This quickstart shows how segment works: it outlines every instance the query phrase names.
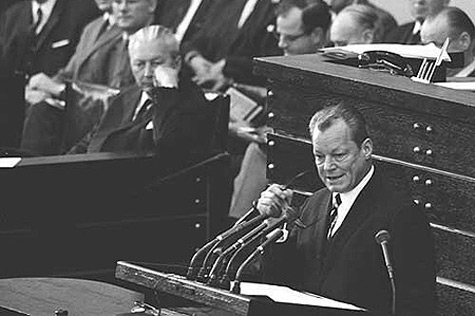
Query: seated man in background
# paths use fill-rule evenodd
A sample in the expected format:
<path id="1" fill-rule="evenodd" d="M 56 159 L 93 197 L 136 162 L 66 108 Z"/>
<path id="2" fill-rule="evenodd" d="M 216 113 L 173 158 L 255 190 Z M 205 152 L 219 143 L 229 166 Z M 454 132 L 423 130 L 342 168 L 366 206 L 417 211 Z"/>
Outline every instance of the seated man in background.
<path id="1" fill-rule="evenodd" d="M 107 22 L 102 18 L 96 20 L 86 27 L 77 50 L 66 68 L 62 69 L 55 78 L 50 78 L 43 74 L 32 77 L 28 86 L 27 100 L 34 104 L 24 126 L 21 148 L 28 152 L 41 155 L 47 155 L 60 154 L 66 151 L 87 134 L 100 120 L 105 110 L 105 105 L 102 101 L 80 96 L 72 97 L 66 100 L 66 109 L 56 108 L 44 100 L 60 98 L 66 86 L 65 81 L 79 81 L 87 83 L 98 84 L 118 89 L 134 84 L 134 79 L 131 71 L 127 47 L 127 37 L 143 27 L 153 22 L 157 0 L 140 0 L 130 3 L 126 0 L 108 0 L 108 6 L 103 0 L 97 3 L 100 8 L 106 11 L 112 8 L 112 14 L 107 15 Z"/>
<path id="2" fill-rule="evenodd" d="M 365 5 L 351 5 L 342 10 L 335 18 L 330 29 L 330 39 L 334 44 L 336 46 L 342 46 L 354 44 L 369 44 L 375 42 L 377 34 L 378 34 L 379 20 L 377 13 L 372 7 Z"/>
<path id="3" fill-rule="evenodd" d="M 154 151 L 160 154 L 170 155 L 174 153 L 186 153 L 206 150 L 214 127 L 214 110 L 207 102 L 199 88 L 187 79 L 181 72 L 181 60 L 178 43 L 170 30 L 162 26 L 152 25 L 140 30 L 130 37 L 128 48 L 130 56 L 132 70 L 136 84 L 120 93 L 112 102 L 97 128 L 72 149 L 71 153 L 108 151 L 113 152 L 149 152 Z"/>
<path id="4" fill-rule="evenodd" d="M 272 0 L 216 0 L 211 4 L 207 13 L 207 18 L 203 23 L 199 31 L 187 41 L 181 43 L 185 61 L 195 74 L 194 81 L 201 86 L 216 91 L 224 91 L 233 83 L 250 85 L 265 86 L 265 78 L 254 76 L 252 70 L 252 57 L 280 55 L 282 51 L 278 49 L 276 41 L 267 30 L 269 25 L 274 23 L 275 17 L 273 12 L 275 5 Z"/>
<path id="5" fill-rule="evenodd" d="M 328 41 L 327 36 L 331 21 L 331 15 L 328 5 L 322 0 L 281 0 L 276 10 L 276 27 L 275 34 L 278 41 L 279 48 L 283 49 L 284 55 L 295 55 L 316 53 L 318 49 L 325 47 Z M 252 202 L 258 198 L 260 192 L 265 189 L 267 184 L 266 173 L 267 157 L 264 147 L 266 143 L 265 129 L 256 129 L 257 133 L 252 133 L 246 134 L 239 131 L 239 127 L 236 123 L 235 132 L 245 136 L 250 142 L 245 152 L 239 173 L 234 181 L 234 187 L 230 211 L 229 213 L 230 217 L 238 218 L 245 214 L 252 204 Z"/>
<path id="6" fill-rule="evenodd" d="M 373 8 L 378 15 L 379 19 L 379 28 L 380 34 L 376 34 L 375 38 L 379 41 L 381 41 L 394 29 L 398 26 L 396 21 L 392 14 L 385 10 L 375 5 L 367 0 L 330 0 L 328 1 L 332 11 L 336 14 L 338 14 L 346 7 L 350 5 L 357 4 L 367 5 Z"/>
<path id="7" fill-rule="evenodd" d="M 450 0 L 409 0 L 408 2 L 410 6 L 412 17 L 414 21 L 398 26 L 384 38 L 384 42 L 389 43 L 412 44 L 420 44 L 421 40 L 420 32 L 422 24 L 426 18 L 426 17 L 435 15 L 449 4 Z"/>
<path id="8" fill-rule="evenodd" d="M 473 22 L 467 14 L 462 10 L 456 7 L 447 7 L 434 17 L 428 17 L 423 23 L 421 31 L 421 37 L 422 43 L 426 44 L 432 42 L 439 47 L 443 47 L 442 46 L 447 37 L 451 39 L 447 50 L 449 53 L 458 52 L 463 52 L 464 56 L 464 67 L 461 69 L 447 69 L 447 76 L 464 77 L 475 77 L 475 63 L 474 59 L 475 41 L 475 27 Z"/>
<path id="9" fill-rule="evenodd" d="M 279 4 L 276 10 L 276 35 L 279 47 L 283 50 L 284 55 L 294 55 L 316 53 L 318 49 L 325 47 L 327 44 L 327 34 L 331 21 L 331 16 L 327 4 L 320 0 L 282 0 Z"/>
<path id="10" fill-rule="evenodd" d="M 266 282 L 287 284 L 294 288 L 357 305 L 381 315 L 430 316 L 435 313 L 435 289 L 436 283 L 434 245 L 430 227 L 421 207 L 415 204 L 410 196 L 396 190 L 382 169 L 372 163 L 373 143 L 367 132 L 367 126 L 361 113 L 348 104 L 343 102 L 337 105 L 326 107 L 317 112 L 310 121 L 309 126 L 318 175 L 325 187 L 314 193 L 303 205 L 301 212 L 293 211 L 300 216 L 286 242 L 271 249 L 265 263 Z M 257 207 L 261 213 L 280 214 L 290 207 L 293 191 L 274 184 L 261 194 Z M 384 229 L 390 236 L 387 247 L 394 270 L 396 294 L 395 312 L 392 307 L 392 289 L 382 250 L 374 238 Z"/>

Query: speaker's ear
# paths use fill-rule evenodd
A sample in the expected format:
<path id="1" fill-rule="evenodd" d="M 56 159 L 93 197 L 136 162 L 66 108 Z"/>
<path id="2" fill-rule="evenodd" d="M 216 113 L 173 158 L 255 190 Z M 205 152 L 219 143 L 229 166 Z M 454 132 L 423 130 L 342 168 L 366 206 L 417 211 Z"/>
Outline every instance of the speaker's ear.
<path id="1" fill-rule="evenodd" d="M 371 159 L 371 158 L 373 151 L 373 144 L 372 140 L 368 137 L 362 142 L 361 146 L 361 150 L 362 150 L 366 160 Z"/>

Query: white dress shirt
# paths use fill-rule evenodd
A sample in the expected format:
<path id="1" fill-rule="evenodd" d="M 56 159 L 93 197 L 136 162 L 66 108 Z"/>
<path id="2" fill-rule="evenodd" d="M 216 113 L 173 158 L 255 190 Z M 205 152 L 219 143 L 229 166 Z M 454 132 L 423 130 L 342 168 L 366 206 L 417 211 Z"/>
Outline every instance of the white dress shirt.
<path id="1" fill-rule="evenodd" d="M 338 208 L 336 222 L 331 233 L 332 237 L 340 227 L 348 214 L 352 206 L 359 195 L 363 189 L 373 176 L 374 172 L 374 166 L 372 166 L 368 173 L 365 175 L 358 185 L 349 192 L 340 193 L 339 192 L 342 204 Z M 334 201 L 335 195 L 339 193 L 335 192 L 331 194 Z"/>
<path id="2" fill-rule="evenodd" d="M 241 14 L 240 18 L 238 22 L 238 27 L 239 29 L 242 28 L 242 27 L 254 10 L 254 9 L 256 5 L 259 0 L 248 0 L 245 5 Z"/>
<path id="3" fill-rule="evenodd" d="M 46 0 L 44 3 L 40 4 L 36 1 L 32 1 L 32 8 L 33 24 L 36 24 L 38 20 L 38 9 L 41 8 L 42 14 L 42 18 L 40 23 L 35 30 L 36 34 L 39 34 L 46 24 L 50 17 L 57 0 Z"/>
<path id="4" fill-rule="evenodd" d="M 142 108 L 149 99 L 151 99 L 147 93 L 143 91 L 142 92 L 141 97 L 137 107 L 136 106 L 132 120 L 133 121 L 136 119 L 138 114 Z M 147 108 L 147 111 L 152 105 L 152 103 L 150 103 Z"/>

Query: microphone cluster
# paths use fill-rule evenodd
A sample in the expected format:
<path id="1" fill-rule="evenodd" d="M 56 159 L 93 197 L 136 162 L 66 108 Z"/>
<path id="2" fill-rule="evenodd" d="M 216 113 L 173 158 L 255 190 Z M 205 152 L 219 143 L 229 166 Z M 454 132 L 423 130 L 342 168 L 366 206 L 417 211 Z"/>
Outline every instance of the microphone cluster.
<path id="1" fill-rule="evenodd" d="M 259 254 L 263 254 L 266 247 L 276 241 L 284 235 L 284 231 L 280 228 L 285 223 L 294 222 L 297 216 L 289 207 L 282 216 L 282 211 L 273 209 L 267 211 L 260 215 L 255 203 L 251 210 L 238 220 L 236 224 L 207 243 L 196 252 L 190 262 L 187 274 L 187 279 L 202 282 L 212 286 L 229 289 L 233 279 L 233 291 L 239 292 L 239 285 L 243 272 L 252 260 Z M 268 220 L 273 217 L 275 220 Z"/>

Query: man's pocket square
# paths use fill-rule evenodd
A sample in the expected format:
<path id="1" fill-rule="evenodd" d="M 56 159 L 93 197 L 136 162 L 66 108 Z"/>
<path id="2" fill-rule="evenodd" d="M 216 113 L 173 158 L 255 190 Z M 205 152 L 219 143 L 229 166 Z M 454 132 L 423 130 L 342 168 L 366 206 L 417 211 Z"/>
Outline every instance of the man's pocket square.
<path id="1" fill-rule="evenodd" d="M 146 125 L 145 129 L 148 130 L 152 130 L 153 128 L 153 121 L 151 121 Z"/>
<path id="2" fill-rule="evenodd" d="M 62 40 L 52 43 L 52 46 L 50 46 L 54 49 L 66 46 L 71 42 L 67 39 L 63 39 L 65 40 Z"/>

